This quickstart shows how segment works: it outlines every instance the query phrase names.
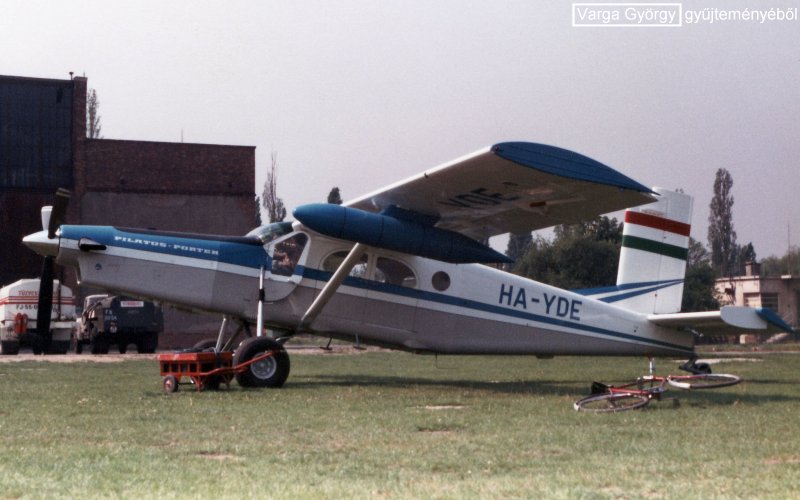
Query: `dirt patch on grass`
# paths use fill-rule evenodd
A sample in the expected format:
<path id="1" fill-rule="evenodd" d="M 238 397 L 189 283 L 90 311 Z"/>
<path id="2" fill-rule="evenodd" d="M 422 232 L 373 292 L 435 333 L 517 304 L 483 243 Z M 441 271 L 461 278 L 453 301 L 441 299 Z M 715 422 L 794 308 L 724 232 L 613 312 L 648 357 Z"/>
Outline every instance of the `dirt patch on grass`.
<path id="1" fill-rule="evenodd" d="M 788 456 L 783 456 L 771 457 L 765 460 L 765 465 L 771 465 L 792 464 L 796 464 L 800 463 L 800 455 L 792 455 Z"/>
<path id="2" fill-rule="evenodd" d="M 70 363 L 112 363 L 133 360 L 156 360 L 156 354 L 109 354 L 103 355 L 81 354 L 49 355 L 35 355 L 31 353 L 19 353 L 21 354 L 10 356 L 0 356 L 0 363 L 31 362 Z"/>
<path id="3" fill-rule="evenodd" d="M 206 452 L 199 452 L 195 454 L 198 457 L 210 460 L 217 461 L 239 461 L 242 459 L 235 455 L 222 453 Z"/>
<path id="4" fill-rule="evenodd" d="M 72 363 L 111 363 L 135 360 L 157 360 L 158 354 L 148 354 L 128 353 L 124 354 L 112 353 L 99 355 L 87 354 L 76 354 L 72 353 L 61 355 L 36 355 L 29 352 L 22 352 L 17 355 L 0 355 L 0 363 L 31 362 Z M 373 352 L 386 351 L 376 347 L 356 348 L 352 346 L 334 346 L 327 350 L 317 346 L 304 345 L 298 346 L 286 345 L 287 351 L 292 355 L 352 355 Z M 166 350 L 160 353 L 170 353 L 175 352 Z"/>

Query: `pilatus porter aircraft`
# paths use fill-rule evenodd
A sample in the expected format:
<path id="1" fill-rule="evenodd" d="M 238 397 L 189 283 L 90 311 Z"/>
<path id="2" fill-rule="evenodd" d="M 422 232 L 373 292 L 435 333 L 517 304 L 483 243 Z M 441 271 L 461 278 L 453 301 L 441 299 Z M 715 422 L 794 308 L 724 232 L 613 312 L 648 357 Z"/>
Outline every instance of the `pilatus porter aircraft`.
<path id="1" fill-rule="evenodd" d="M 223 315 L 216 351 L 235 349 L 234 364 L 240 364 L 267 353 L 273 353 L 236 377 L 243 386 L 280 387 L 289 376 L 290 362 L 282 344 L 295 334 L 304 333 L 417 352 L 446 354 L 619 355 L 687 357 L 689 371 L 708 369 L 695 363 L 694 345 L 697 335 L 734 327 L 763 332 L 792 329 L 768 309 L 729 307 L 714 312 L 680 313 L 693 200 L 687 195 L 658 188 L 651 189 L 605 165 L 575 152 L 541 144 L 511 142 L 496 144 L 343 204 L 309 204 L 294 210 L 295 221 L 267 224 L 241 237 L 193 234 L 108 226 L 61 225 L 68 193 L 60 192 L 51 214 L 43 209 L 43 231 L 24 237 L 25 244 L 45 257 L 45 270 L 55 262 L 76 268 L 80 284 Z M 628 207 L 624 228 L 617 283 L 607 288 L 567 291 L 505 272 L 486 264 L 507 263 L 509 259 L 482 243 L 495 234 L 526 232 L 580 221 Z M 240 324 L 237 332 L 229 337 L 225 325 L 232 321 Z M 249 338 L 234 345 L 243 330 Z"/>

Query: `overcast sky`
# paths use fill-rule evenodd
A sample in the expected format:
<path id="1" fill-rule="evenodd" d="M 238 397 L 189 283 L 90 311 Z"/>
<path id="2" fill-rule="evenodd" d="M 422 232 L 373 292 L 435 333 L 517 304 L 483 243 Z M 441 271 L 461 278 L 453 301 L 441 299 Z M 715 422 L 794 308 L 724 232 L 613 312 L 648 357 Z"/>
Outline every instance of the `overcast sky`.
<path id="1" fill-rule="evenodd" d="M 682 189 L 696 197 L 692 235 L 706 244 L 708 210 L 717 168 L 728 168 L 734 180 L 734 224 L 742 244 L 752 241 L 760 258 L 785 252 L 788 244 L 800 245 L 800 20 L 728 21 L 703 22 L 675 28 L 573 28 L 571 2 L 537 1 L 224 1 L 0 1 L 0 6 L 0 74 L 67 79 L 69 71 L 89 77 L 89 87 L 98 90 L 104 138 L 205 143 L 256 145 L 257 180 L 253 191 L 260 193 L 272 151 L 278 152 L 278 192 L 290 210 L 303 203 L 324 201 L 332 186 L 340 186 L 345 201 L 498 141 L 520 140 L 550 144 L 581 152 L 648 185 Z M 800 0 L 765 1 L 695 0 L 682 2 L 683 12 L 719 8 L 730 10 L 786 8 L 796 13 Z"/>

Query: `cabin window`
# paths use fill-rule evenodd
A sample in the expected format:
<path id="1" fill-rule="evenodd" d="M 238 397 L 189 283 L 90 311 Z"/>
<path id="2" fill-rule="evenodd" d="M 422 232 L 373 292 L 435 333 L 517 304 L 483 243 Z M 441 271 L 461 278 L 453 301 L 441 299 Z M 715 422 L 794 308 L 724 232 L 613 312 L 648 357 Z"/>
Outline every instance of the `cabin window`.
<path id="1" fill-rule="evenodd" d="M 332 254 L 326 258 L 323 264 L 323 270 L 329 272 L 334 273 L 339 267 L 349 253 L 348 251 L 339 251 Z M 350 272 L 349 276 L 361 278 L 365 278 L 367 273 L 368 265 L 368 256 L 366 253 L 361 256 L 360 260 L 353 268 Z"/>
<path id="2" fill-rule="evenodd" d="M 435 289 L 439 291 L 446 291 L 450 287 L 451 281 L 450 277 L 447 273 L 442 271 L 438 271 L 433 275 L 432 280 L 432 284 Z"/>
<path id="3" fill-rule="evenodd" d="M 300 233 L 280 242 L 275 245 L 272 258 L 272 266 L 271 271 L 273 275 L 284 276 L 291 276 L 294 272 L 308 239 L 307 235 Z"/>
<path id="4" fill-rule="evenodd" d="M 412 288 L 416 287 L 417 282 L 416 277 L 411 269 L 403 263 L 396 260 L 384 257 L 378 257 L 376 261 L 376 266 L 374 280 L 382 283 L 386 283 L 398 286 Z"/>

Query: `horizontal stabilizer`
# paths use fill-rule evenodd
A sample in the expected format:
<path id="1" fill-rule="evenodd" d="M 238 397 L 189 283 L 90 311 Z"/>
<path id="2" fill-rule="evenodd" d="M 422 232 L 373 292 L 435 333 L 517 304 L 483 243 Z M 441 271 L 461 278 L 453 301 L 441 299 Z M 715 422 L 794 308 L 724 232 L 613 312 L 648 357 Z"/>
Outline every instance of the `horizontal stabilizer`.
<path id="1" fill-rule="evenodd" d="M 775 333 L 779 332 L 796 333 L 788 324 L 775 313 L 769 309 L 763 308 L 754 308 L 738 306 L 726 306 L 718 311 L 648 315 L 648 320 L 652 323 L 661 326 L 692 329 L 704 334 L 720 334 L 731 333 L 732 328 L 755 331 L 755 333 Z"/>

